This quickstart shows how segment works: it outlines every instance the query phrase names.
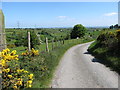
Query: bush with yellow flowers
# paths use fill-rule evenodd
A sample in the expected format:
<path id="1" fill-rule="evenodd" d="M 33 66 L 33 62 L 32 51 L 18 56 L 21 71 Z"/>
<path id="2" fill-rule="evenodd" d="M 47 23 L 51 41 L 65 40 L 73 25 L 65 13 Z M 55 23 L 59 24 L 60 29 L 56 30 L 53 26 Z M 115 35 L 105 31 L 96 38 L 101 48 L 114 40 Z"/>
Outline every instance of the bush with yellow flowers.
<path id="1" fill-rule="evenodd" d="M 22 53 L 22 56 L 38 56 L 39 55 L 39 51 L 34 49 L 33 47 L 31 51 L 26 50 L 26 52 Z"/>
<path id="2" fill-rule="evenodd" d="M 118 40 L 120 40 L 120 30 L 118 30 L 116 31 Z"/>
<path id="3" fill-rule="evenodd" d="M 1 67 L 2 65 L 2 88 L 5 89 L 13 88 L 15 89 L 28 88 L 32 87 L 33 77 L 34 75 L 29 73 L 29 72 L 20 67 L 19 61 L 18 61 L 19 59 L 17 54 L 16 56 L 16 50 L 15 50 L 11 52 L 10 51 L 9 49 L 6 49 L 1 52 L 0 53 L 0 59 L 1 57 L 0 62 Z"/>
<path id="4" fill-rule="evenodd" d="M 19 61 L 21 62 L 21 66 L 34 73 L 35 81 L 34 79 L 35 83 L 37 79 L 38 80 L 40 81 L 42 79 L 43 81 L 44 76 L 47 75 L 48 75 L 49 71 L 47 64 L 48 64 L 45 58 L 41 55 L 39 55 L 38 50 L 36 50 L 32 48 L 33 49 L 29 52 L 27 51 L 24 53 L 22 53 L 22 57 L 18 58 L 21 59 Z"/>

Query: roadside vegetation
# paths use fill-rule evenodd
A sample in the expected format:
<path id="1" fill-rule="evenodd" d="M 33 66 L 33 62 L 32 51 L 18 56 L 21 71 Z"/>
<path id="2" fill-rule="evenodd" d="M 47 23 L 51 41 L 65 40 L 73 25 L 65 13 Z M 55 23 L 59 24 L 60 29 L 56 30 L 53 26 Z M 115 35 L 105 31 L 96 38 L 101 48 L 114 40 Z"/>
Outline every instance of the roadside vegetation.
<path id="1" fill-rule="evenodd" d="M 112 28 L 113 29 L 108 29 L 101 32 L 101 33 L 98 37 L 93 44 L 92 43 L 88 50 L 91 54 L 92 52 L 92 55 L 101 60 L 103 60 L 99 62 L 102 63 L 111 68 L 111 70 L 115 70 L 116 71 L 120 74 L 120 31 L 118 28 L 117 30 Z"/>
<path id="2" fill-rule="evenodd" d="M 23 68 L 25 67 L 21 67 L 19 60 L 18 55 L 16 55 L 16 50 L 15 50 L 11 52 L 8 48 L 4 50 L 1 52 L 0 51 L 0 55 L 1 61 L 0 59 L 0 64 L 2 67 L 2 80 L 1 85 L 2 83 L 2 88 L 3 90 L 7 90 L 11 88 L 15 89 L 16 90 L 26 88 L 30 88 L 32 87 L 33 77 L 34 75 L 28 71 Z M 37 53 L 35 52 L 37 51 L 33 52 L 33 49 L 31 53 L 32 55 Z"/>
<path id="3" fill-rule="evenodd" d="M 95 40 L 95 39 L 98 35 L 103 29 L 101 28 L 86 28 L 85 27 L 81 25 L 77 25 L 77 26 L 81 26 L 76 29 L 75 30 L 76 25 L 74 28 L 74 31 L 78 31 L 82 29 L 80 28 L 85 28 L 85 30 L 85 31 L 80 32 L 77 36 L 72 39 L 72 35 L 73 29 L 71 28 L 46 28 L 28 29 L 6 29 L 7 42 L 8 44 L 7 46 L 11 51 L 16 50 L 18 55 L 19 55 L 19 67 L 33 74 L 34 76 L 34 78 L 31 85 L 28 87 L 37 88 L 49 88 L 55 70 L 58 65 L 61 58 L 68 49 L 73 46 L 79 44 L 84 43 Z M 27 32 L 31 32 L 31 51 L 32 52 L 28 51 L 27 45 L 28 46 L 27 36 Z M 49 52 L 46 51 L 46 42 L 45 38 L 47 37 L 48 38 L 48 42 Z M 22 86 L 18 88 L 23 88 L 23 86 Z M 12 64 L 11 65 L 12 67 Z"/>

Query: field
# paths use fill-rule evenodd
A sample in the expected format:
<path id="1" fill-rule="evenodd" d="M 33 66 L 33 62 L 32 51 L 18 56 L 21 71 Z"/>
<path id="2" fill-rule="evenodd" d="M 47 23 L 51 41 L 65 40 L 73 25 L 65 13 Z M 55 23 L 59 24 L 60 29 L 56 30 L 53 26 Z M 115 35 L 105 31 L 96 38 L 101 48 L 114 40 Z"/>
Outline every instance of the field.
<path id="1" fill-rule="evenodd" d="M 45 51 L 46 49 L 45 39 L 47 36 L 49 44 L 49 48 L 51 51 L 52 47 L 52 41 L 54 38 L 54 46 L 60 45 L 58 44 L 64 40 L 66 44 L 67 43 L 68 43 L 76 40 L 77 41 L 76 39 L 72 40 L 71 38 L 70 40 L 70 33 L 72 29 L 73 28 L 52 28 L 54 29 L 44 28 L 46 29 L 42 28 L 44 29 L 6 29 L 6 33 L 8 48 L 10 48 L 12 50 L 13 50 L 12 47 L 13 48 L 20 51 L 19 53 L 23 52 L 26 48 L 27 50 L 27 46 L 20 45 L 16 46 L 15 43 L 18 43 L 16 42 L 21 40 L 21 38 L 26 39 L 27 42 L 27 32 L 30 31 L 35 31 L 35 33 L 39 36 L 37 37 L 41 40 L 37 41 L 40 42 L 40 45 L 36 45 L 38 46 L 36 47 L 40 49 L 40 51 Z M 95 28 L 91 29 L 91 27 L 86 34 L 87 35 L 83 38 L 87 39 L 91 34 L 91 38 L 95 39 L 99 34 L 101 30 L 102 29 L 93 29 Z"/>
<path id="2" fill-rule="evenodd" d="M 55 70 L 58 65 L 61 58 L 68 49 L 73 46 L 79 44 L 89 42 L 95 40 L 100 33 L 101 33 L 102 29 L 90 28 L 89 27 L 84 37 L 75 39 L 71 39 L 70 36 L 70 35 L 72 28 L 43 28 L 39 29 L 6 29 L 7 44 L 8 44 L 7 46 L 11 51 L 16 50 L 18 55 L 19 55 L 19 63 L 21 68 L 23 68 L 31 73 L 35 74 L 34 75 L 33 85 L 32 88 L 49 88 L 50 86 L 53 75 L 53 74 Z M 27 37 L 27 33 L 28 31 L 31 32 L 31 44 L 35 50 L 39 50 L 39 55 L 37 56 L 23 56 L 22 53 L 26 53 L 27 47 L 27 41 L 28 43 Z M 50 51 L 48 53 L 46 50 L 46 43 L 45 38 L 47 37 L 48 39 L 48 46 Z"/>

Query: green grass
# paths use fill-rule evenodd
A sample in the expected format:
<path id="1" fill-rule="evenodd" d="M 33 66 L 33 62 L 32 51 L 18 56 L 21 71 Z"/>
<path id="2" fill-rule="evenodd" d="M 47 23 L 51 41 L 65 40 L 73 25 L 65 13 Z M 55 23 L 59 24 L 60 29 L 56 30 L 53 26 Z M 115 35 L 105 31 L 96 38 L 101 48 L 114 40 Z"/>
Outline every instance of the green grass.
<path id="1" fill-rule="evenodd" d="M 41 58 L 45 58 L 45 62 L 47 67 L 48 67 L 49 73 L 44 75 L 44 77 L 40 78 L 36 78 L 35 82 L 34 83 L 33 88 L 49 88 L 49 86 L 53 77 L 54 71 L 55 71 L 57 66 L 58 66 L 59 63 L 61 58 L 68 49 L 73 46 L 79 44 L 84 43 L 92 40 L 88 39 L 90 40 L 84 40 L 80 39 L 78 40 L 68 40 L 64 42 L 67 44 L 57 46 L 57 48 L 55 48 L 52 52 L 52 49 L 49 53 L 45 52 L 43 53 L 45 54 L 41 54 Z M 39 57 L 38 61 L 40 59 Z"/>
<path id="2" fill-rule="evenodd" d="M 56 68 L 58 65 L 61 59 L 61 58 L 68 49 L 73 46 L 79 44 L 91 41 L 94 39 L 86 39 L 88 40 L 84 39 L 86 40 L 82 39 L 74 39 L 72 40 L 66 40 L 64 44 L 60 43 L 56 45 L 55 44 L 54 42 L 54 46 L 55 46 L 53 50 L 51 48 L 49 53 L 48 53 L 39 49 L 39 51 L 41 51 L 43 52 L 40 52 L 40 56 L 34 57 L 27 57 L 23 59 L 22 57 L 20 58 L 21 66 L 22 67 L 24 67 L 24 69 L 29 71 L 34 74 L 35 77 L 33 85 L 33 88 L 50 88 L 51 81 L 53 77 L 54 72 L 56 69 Z M 41 48 L 44 48 L 43 50 L 45 50 L 45 45 L 44 43 L 43 46 L 40 45 Z M 43 71 L 42 72 L 42 68 L 45 68 L 43 67 L 47 67 L 47 70 Z M 16 48 L 17 50 L 21 50 L 25 49 L 21 47 L 20 48 Z M 48 44 L 51 45 L 51 44 L 52 43 Z"/>
<path id="3" fill-rule="evenodd" d="M 50 52 L 48 54 L 46 51 L 46 44 L 44 43 L 40 45 L 37 45 L 39 52 L 40 50 L 40 55 L 36 57 L 28 57 L 22 58 L 24 57 L 20 56 L 20 61 L 21 67 L 22 67 L 26 70 L 27 70 L 32 73 L 34 73 L 35 79 L 34 78 L 33 88 L 49 88 L 49 87 L 51 83 L 51 81 L 53 77 L 54 72 L 59 63 L 61 58 L 67 50 L 71 47 L 75 45 L 84 43 L 94 40 L 98 35 L 99 33 L 100 35 L 100 31 L 92 31 L 94 32 L 89 31 L 88 32 L 84 38 L 80 39 L 74 39 L 66 40 L 65 39 L 64 44 L 61 42 L 55 42 L 53 43 L 54 49 L 52 49 L 52 45 L 51 41 L 49 44 L 49 48 Z M 48 32 L 55 36 L 57 36 L 61 37 L 61 35 L 65 36 L 71 31 L 64 30 L 66 31 L 60 32 L 59 30 L 55 30 L 53 31 L 49 29 Z M 20 55 L 21 55 L 22 52 L 25 52 L 25 48 L 26 49 L 28 48 L 26 47 L 19 46 L 21 47 L 10 48 L 10 50 L 17 50 L 17 54 Z M 14 30 L 9 30 L 9 29 L 5 31 L 9 34 L 12 34 L 14 31 Z M 18 33 L 21 32 L 21 31 L 22 30 L 15 30 L 17 31 L 14 32 Z M 47 67 L 47 70 L 43 70 L 44 67 Z M 92 38 L 89 37 L 90 34 L 92 34 Z M 16 41 L 9 41 L 13 43 Z M 23 32 L 25 32 L 25 30 L 23 30 L 22 31 Z M 11 38 L 13 37 L 11 36 L 10 36 Z M 38 31 L 39 33 L 39 30 Z"/>
<path id="4" fill-rule="evenodd" d="M 37 33 L 39 33 L 40 35 L 40 37 L 43 43 L 45 43 L 45 38 L 48 37 L 49 41 L 50 42 L 51 42 L 53 38 L 58 40 L 65 39 L 69 34 L 70 36 L 70 33 L 72 29 L 73 28 L 41 28 L 43 29 L 38 29 L 34 31 Z M 26 31 L 31 31 L 34 29 L 6 29 L 5 32 L 6 30 L 7 43 L 10 44 L 14 44 L 17 40 L 16 39 L 19 34 L 22 34 L 28 32 Z M 95 39 L 100 32 L 101 31 L 95 31 L 95 29 L 91 30 L 89 28 L 86 34 L 86 36 L 92 35 L 94 38 Z M 40 34 L 42 31 L 49 33 L 47 34 L 49 35 L 45 34 L 47 35 L 41 34 Z"/>
<path id="5" fill-rule="evenodd" d="M 87 42 L 87 39 L 82 40 L 84 39 L 71 39 L 69 40 L 64 40 L 64 45 L 71 43 L 78 43 L 82 42 L 86 40 Z M 39 47 L 39 50 L 42 51 L 46 51 L 46 44 L 44 43 L 36 47 Z M 63 41 L 57 41 L 59 42 L 54 42 L 53 44 L 53 48 L 54 46 L 55 48 L 61 46 L 59 45 L 63 45 Z M 50 50 L 52 50 L 52 43 L 48 43 L 49 49 Z"/>
<path id="6" fill-rule="evenodd" d="M 28 47 L 19 46 L 21 47 L 10 48 L 11 51 L 16 50 L 18 55 L 21 55 L 23 51 L 24 53 L 25 51 L 27 48 Z"/>
<path id="7" fill-rule="evenodd" d="M 120 56 L 118 55 L 120 51 L 119 48 L 117 51 L 117 46 L 115 51 L 115 49 L 111 49 L 107 47 L 101 47 L 97 41 L 96 41 L 92 44 L 91 45 L 88 50 L 90 53 L 98 59 L 100 59 L 102 64 L 107 65 L 105 66 L 110 67 L 110 69 L 115 71 L 119 73 L 120 75 Z"/>

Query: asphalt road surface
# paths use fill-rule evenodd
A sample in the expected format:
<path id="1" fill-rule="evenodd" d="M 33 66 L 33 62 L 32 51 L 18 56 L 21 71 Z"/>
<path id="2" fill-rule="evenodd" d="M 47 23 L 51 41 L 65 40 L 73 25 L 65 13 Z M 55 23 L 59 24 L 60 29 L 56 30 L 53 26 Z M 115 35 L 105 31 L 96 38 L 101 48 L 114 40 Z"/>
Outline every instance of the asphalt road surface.
<path id="1" fill-rule="evenodd" d="M 116 72 L 112 71 L 107 67 L 100 63 L 100 61 L 96 59 L 87 52 L 87 49 L 91 43 L 92 42 L 88 43 L 77 45 L 71 48 L 66 52 L 62 58 L 62 59 L 59 65 L 56 70 L 54 78 L 52 82 L 52 88 L 118 88 L 118 74 Z"/>

